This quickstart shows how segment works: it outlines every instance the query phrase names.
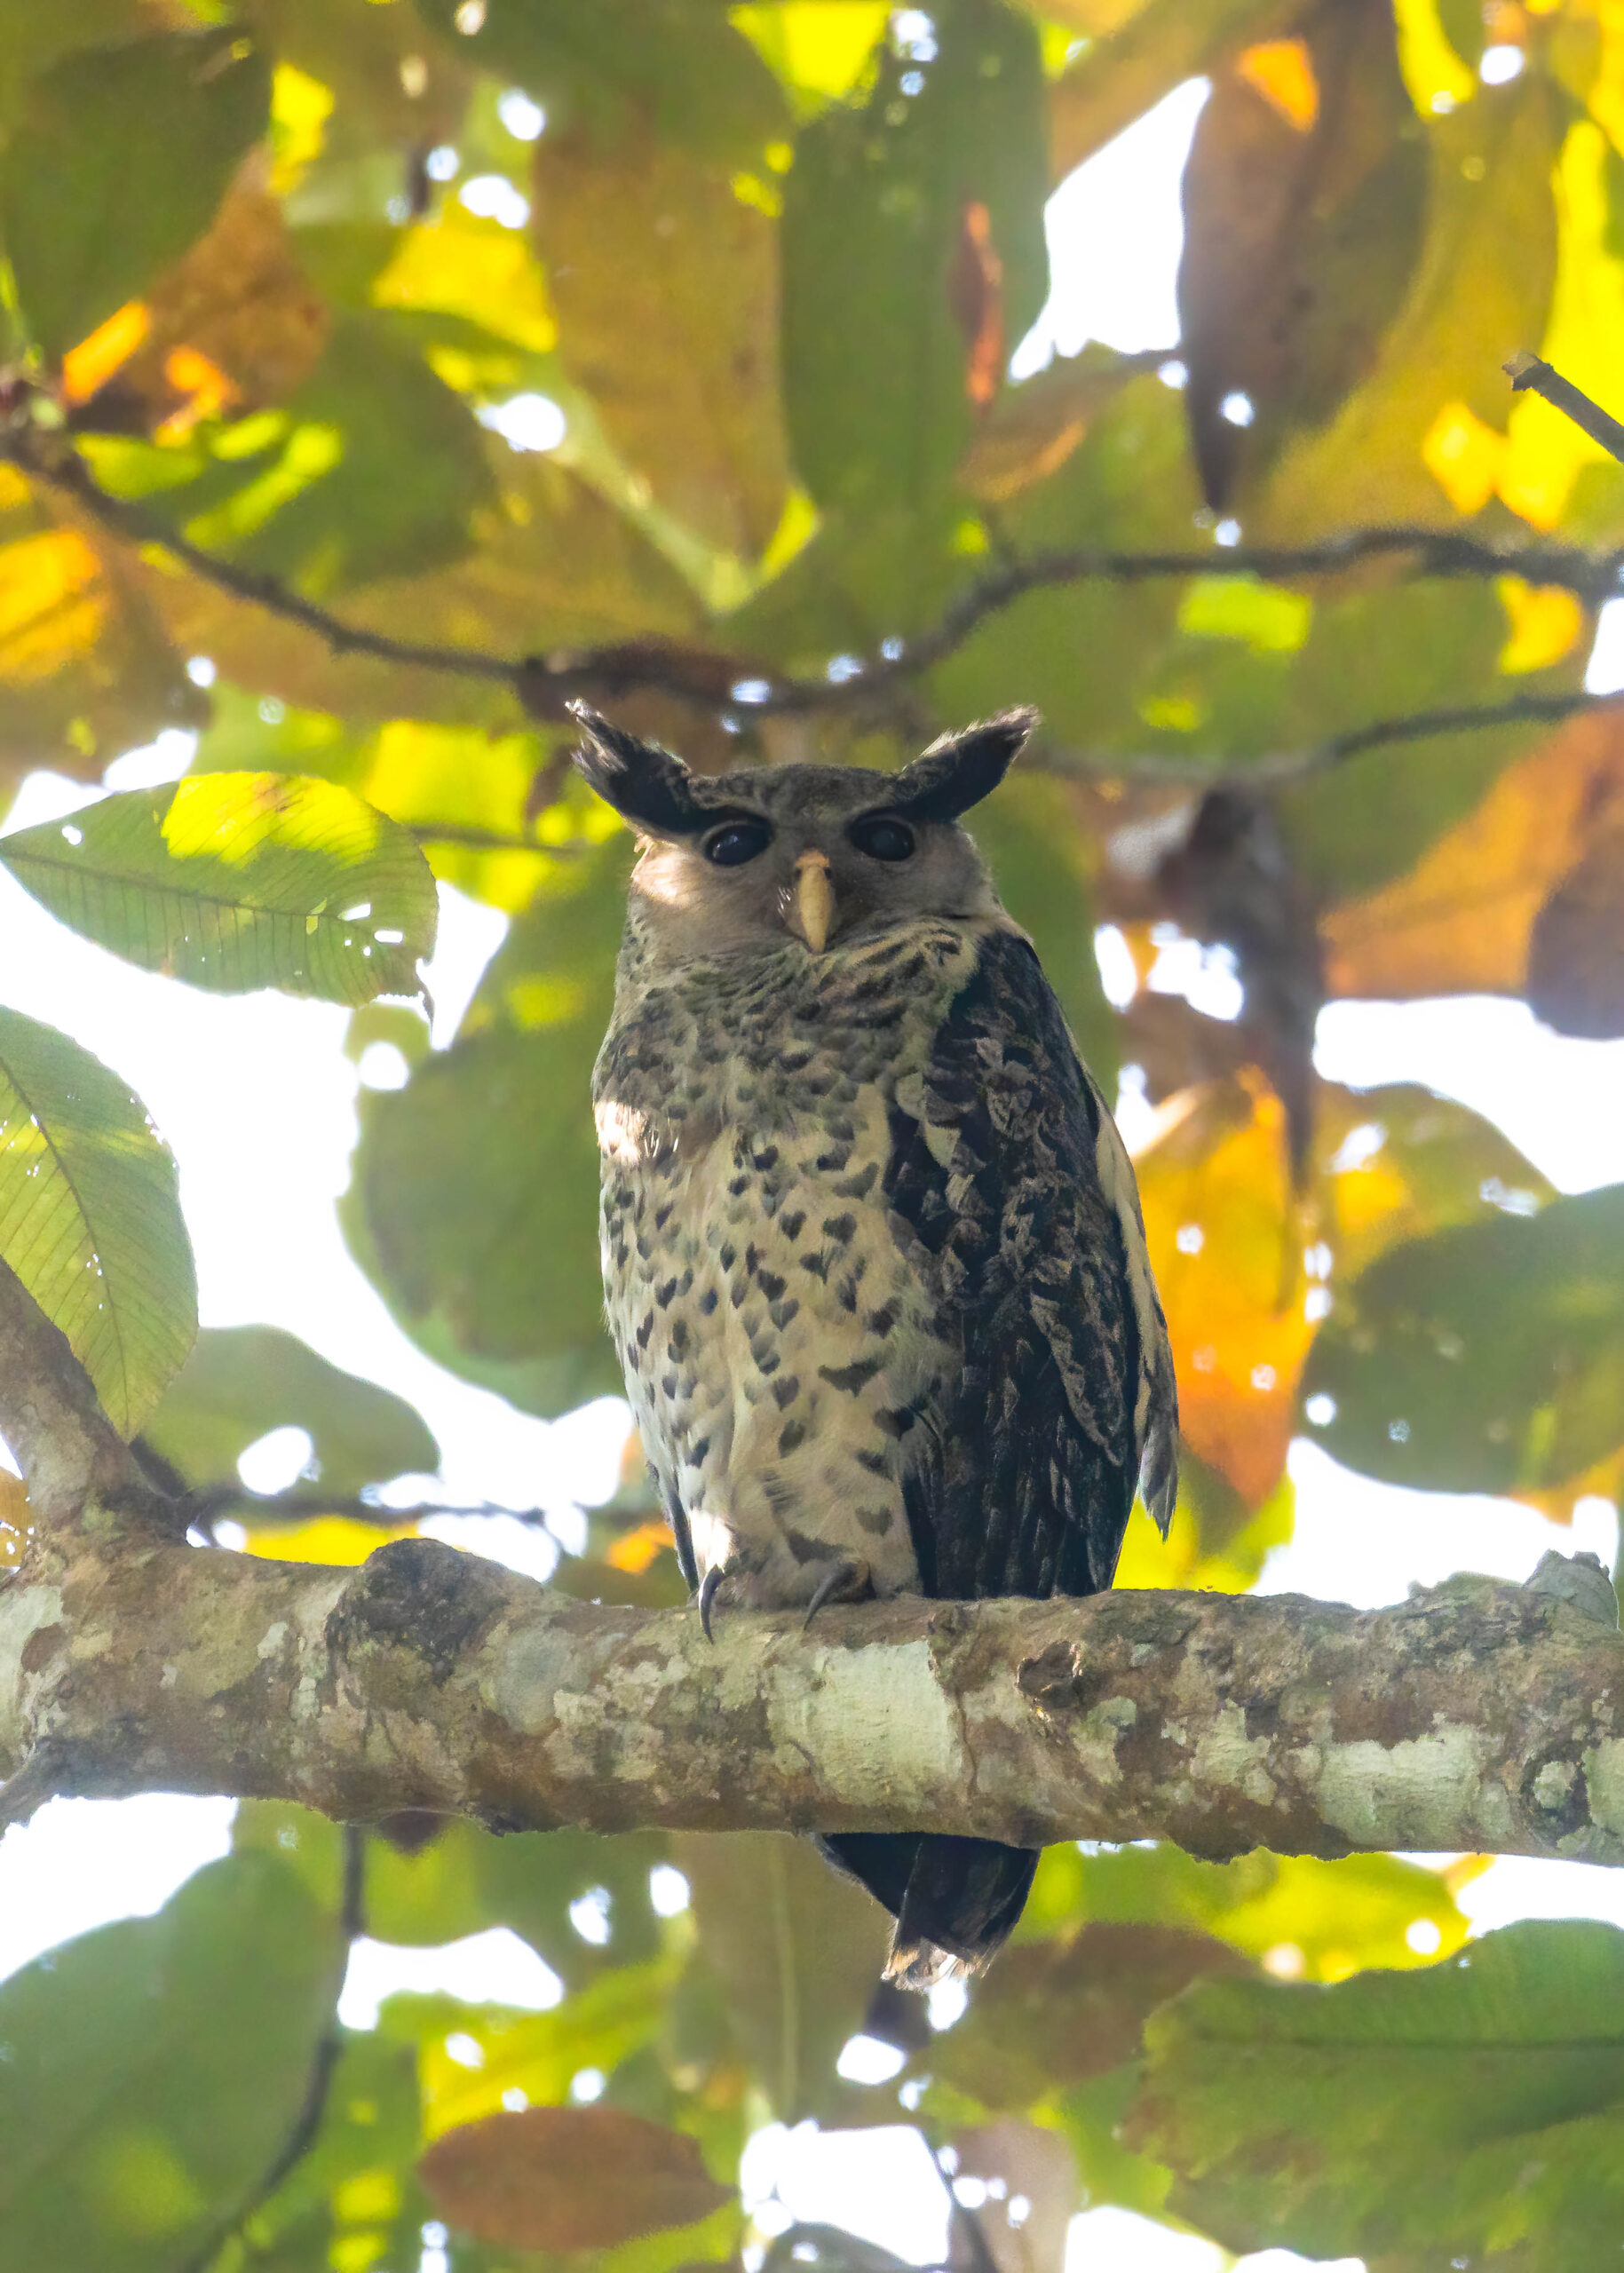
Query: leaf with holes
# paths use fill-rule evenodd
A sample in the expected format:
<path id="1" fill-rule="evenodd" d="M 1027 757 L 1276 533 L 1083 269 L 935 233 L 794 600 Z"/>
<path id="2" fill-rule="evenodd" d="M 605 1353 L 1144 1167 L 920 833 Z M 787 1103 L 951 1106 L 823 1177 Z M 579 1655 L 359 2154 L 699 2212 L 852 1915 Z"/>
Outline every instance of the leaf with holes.
<path id="1" fill-rule="evenodd" d="M 10 1009 L 0 1009 L 0 1254 L 47 1316 L 64 1332 L 116 1428 L 130 1435 L 188 1353 L 196 1333 L 196 1284 L 191 1249 L 179 1208 L 174 1161 L 138 1100 L 115 1074 L 67 1037 Z"/>
<path id="2" fill-rule="evenodd" d="M 408 1472 L 432 1473 L 439 1467 L 439 1445 L 416 1411 L 396 1394 L 340 1369 L 286 1331 L 267 1325 L 206 1329 L 142 1430 L 143 1443 L 170 1466 L 191 1490 L 235 1481 L 239 1454 L 269 1431 L 289 1425 L 307 1431 L 317 1482 L 325 1490 L 345 1496 Z"/>
<path id="3" fill-rule="evenodd" d="M 731 2199 L 731 2190 L 709 2177 L 696 2141 L 638 2116 L 606 2108 L 532 2108 L 492 2116 L 445 2134 L 424 2157 L 419 2172 L 440 2215 L 463 2233 L 511 2247 L 557 2250 L 609 2247 L 638 2236 L 694 2223 Z"/>
<path id="4" fill-rule="evenodd" d="M 218 992 L 244 992 L 267 986 L 356 1005 L 384 994 L 417 994 L 416 962 L 432 952 L 438 909 L 432 874 L 410 834 L 349 791 L 308 776 L 230 773 L 188 779 L 175 787 L 117 794 L 79 813 L 0 840 L 0 861 L 63 923 L 131 961 Z"/>

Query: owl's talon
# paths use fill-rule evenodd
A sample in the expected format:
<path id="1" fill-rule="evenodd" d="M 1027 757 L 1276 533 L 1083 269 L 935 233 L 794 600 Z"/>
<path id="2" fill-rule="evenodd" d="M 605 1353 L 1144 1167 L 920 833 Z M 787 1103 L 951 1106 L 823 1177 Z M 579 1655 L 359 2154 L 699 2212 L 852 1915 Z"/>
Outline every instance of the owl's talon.
<path id="1" fill-rule="evenodd" d="M 820 1579 L 808 1605 L 803 1622 L 803 1633 L 808 1629 L 817 1612 L 831 1599 L 844 1594 L 846 1599 L 860 1600 L 869 1598 L 873 1593 L 872 1574 L 868 1564 L 859 1558 L 847 1557 L 833 1564 Z"/>
<path id="2" fill-rule="evenodd" d="M 723 1574 L 719 1566 L 711 1566 L 706 1572 L 699 1588 L 698 1607 L 703 1633 L 707 1640 L 714 1645 L 716 1640 L 711 1623 L 712 1606 L 720 1586 Z"/>

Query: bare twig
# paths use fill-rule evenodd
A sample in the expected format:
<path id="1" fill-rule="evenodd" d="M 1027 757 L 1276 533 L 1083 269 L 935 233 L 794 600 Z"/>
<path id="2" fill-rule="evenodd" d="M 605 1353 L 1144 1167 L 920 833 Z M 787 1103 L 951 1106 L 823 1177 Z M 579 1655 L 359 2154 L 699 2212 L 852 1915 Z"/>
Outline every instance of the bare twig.
<path id="1" fill-rule="evenodd" d="M 440 1516 L 504 1517 L 543 1530 L 549 1528 L 549 1511 L 543 1507 L 514 1508 L 504 1503 L 426 1501 L 397 1506 L 385 1504 L 364 1493 L 343 1495 L 307 1488 L 262 1495 L 233 1480 L 190 1493 L 185 1509 L 191 1522 L 207 1527 L 226 1517 L 240 1514 L 255 1525 L 291 1525 L 327 1517 L 343 1518 L 386 1528 Z"/>
<path id="2" fill-rule="evenodd" d="M 1531 391 L 1546 400 L 1616 460 L 1624 461 L 1624 426 L 1547 362 L 1525 351 L 1518 351 L 1502 365 L 1516 392 Z"/>
<path id="3" fill-rule="evenodd" d="M 21 422 L 13 424 L 0 446 L 22 471 L 62 492 L 100 527 L 127 543 L 160 547 L 204 581 L 275 616 L 299 624 L 339 654 L 359 653 L 392 665 L 507 685 L 525 709 L 538 718 L 562 719 L 567 701 L 581 695 L 607 701 L 638 690 L 657 692 L 708 713 L 741 719 L 835 711 L 896 700 L 907 685 L 959 648 L 981 624 L 1034 590 L 1095 581 L 1127 583 L 1199 576 L 1297 579 L 1337 574 L 1370 559 L 1408 557 L 1413 576 L 1494 578 L 1505 574 L 1572 591 L 1594 606 L 1619 591 L 1624 569 L 1624 548 L 1596 551 L 1547 541 L 1502 546 L 1454 531 L 1409 524 L 1358 529 L 1306 546 L 1180 548 L 1153 552 L 1077 547 L 1007 560 L 970 585 L 932 627 L 907 639 L 887 640 L 877 655 L 838 659 L 823 677 L 784 677 L 748 659 L 653 641 L 623 643 L 551 657 L 510 658 L 475 648 L 408 641 L 346 622 L 267 574 L 242 567 L 187 540 L 145 503 L 115 498 L 101 487 L 76 452 Z M 453 829 L 435 830 L 443 842 L 475 841 Z M 488 848 L 544 850 L 523 840 Z"/>

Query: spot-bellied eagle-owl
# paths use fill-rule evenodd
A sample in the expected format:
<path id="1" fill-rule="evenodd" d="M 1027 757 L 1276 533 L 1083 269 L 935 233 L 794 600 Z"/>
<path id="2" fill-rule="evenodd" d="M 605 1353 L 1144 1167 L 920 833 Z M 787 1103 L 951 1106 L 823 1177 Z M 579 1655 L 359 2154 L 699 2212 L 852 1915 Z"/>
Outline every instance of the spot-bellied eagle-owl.
<path id="1" fill-rule="evenodd" d="M 1088 1595 L 1109 1588 L 1137 1482 L 1164 1532 L 1175 1494 L 1176 1389 L 1129 1158 L 1027 939 L 1002 908 L 986 865 L 957 818 L 995 788 L 1031 729 L 1033 714 L 1017 711 L 942 741 L 898 774 L 804 764 L 708 778 L 582 709 L 579 769 L 640 836 L 610 1026 L 594 1072 L 607 1317 L 638 1424 L 708 1632 L 714 1607 L 816 1607 L 831 1597 Z M 820 1843 L 897 1918 L 889 1974 L 914 1987 L 985 1964 L 1020 1915 L 1037 1855 L 983 1839 L 901 1833 L 833 1834 Z"/>

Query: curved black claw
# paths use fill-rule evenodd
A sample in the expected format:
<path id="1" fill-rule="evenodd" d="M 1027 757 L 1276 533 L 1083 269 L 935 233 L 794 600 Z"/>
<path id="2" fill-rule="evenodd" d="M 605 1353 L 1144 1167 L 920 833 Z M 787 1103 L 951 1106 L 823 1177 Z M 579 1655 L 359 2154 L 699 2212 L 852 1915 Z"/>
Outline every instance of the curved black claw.
<path id="1" fill-rule="evenodd" d="M 872 1577 L 868 1564 L 861 1559 L 846 1557 L 830 1565 L 819 1580 L 807 1608 L 803 1624 L 803 1633 L 807 1630 L 818 1611 L 838 1594 L 853 1600 L 866 1599 L 873 1594 Z"/>
<path id="2" fill-rule="evenodd" d="M 714 1644 L 716 1640 L 711 1623 L 712 1606 L 721 1582 L 723 1573 L 719 1566 L 711 1566 L 706 1572 L 699 1588 L 698 1605 L 702 1630 L 707 1640 Z"/>

